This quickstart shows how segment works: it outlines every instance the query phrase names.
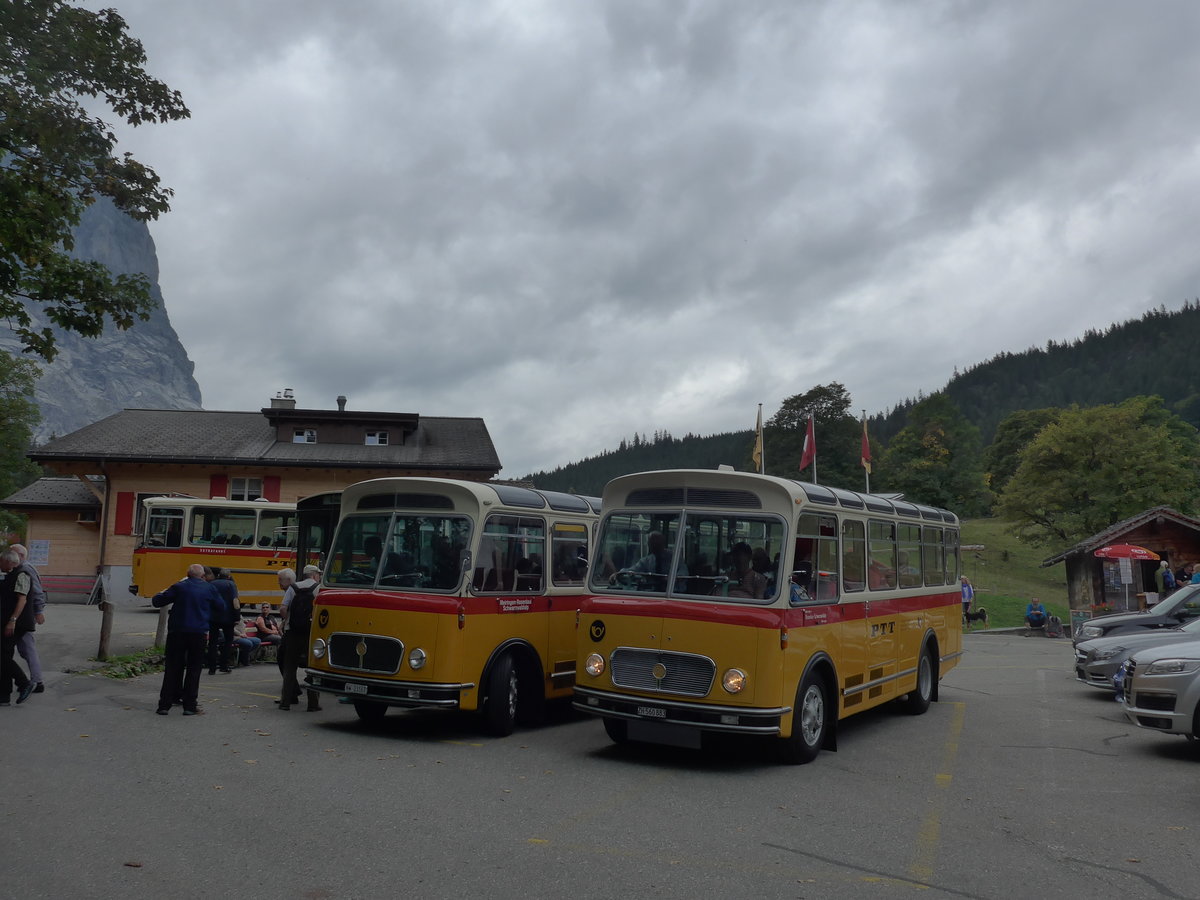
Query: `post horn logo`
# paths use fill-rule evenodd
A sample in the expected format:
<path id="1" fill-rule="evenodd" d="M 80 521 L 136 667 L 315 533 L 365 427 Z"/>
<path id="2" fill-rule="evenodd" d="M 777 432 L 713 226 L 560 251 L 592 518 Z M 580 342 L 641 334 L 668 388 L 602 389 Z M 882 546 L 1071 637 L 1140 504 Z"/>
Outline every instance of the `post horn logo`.
<path id="1" fill-rule="evenodd" d="M 604 638 L 606 631 L 604 623 L 600 620 L 596 620 L 590 625 L 589 632 L 590 636 L 593 642 L 600 642 Z"/>

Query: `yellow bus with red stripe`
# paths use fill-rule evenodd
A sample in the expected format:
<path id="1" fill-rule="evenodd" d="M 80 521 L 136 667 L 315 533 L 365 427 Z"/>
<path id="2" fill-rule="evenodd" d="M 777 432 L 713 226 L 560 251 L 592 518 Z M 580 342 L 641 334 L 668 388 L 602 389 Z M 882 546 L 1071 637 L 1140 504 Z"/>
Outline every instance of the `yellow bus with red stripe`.
<path id="1" fill-rule="evenodd" d="M 911 713 L 923 713 L 937 697 L 939 680 L 960 658 L 959 520 L 952 512 L 889 497 L 723 469 L 650 472 L 616 478 L 605 488 L 603 517 L 589 588 L 580 610 L 576 708 L 602 717 L 609 737 L 618 742 L 635 739 L 698 747 L 705 732 L 776 737 L 783 760 L 807 763 L 823 748 L 835 749 L 838 720 L 900 698 Z"/>
<path id="2" fill-rule="evenodd" d="M 354 485 L 342 491 L 339 521 L 314 607 L 306 683 L 314 689 L 350 700 L 360 718 L 382 717 L 389 707 L 479 710 L 492 733 L 509 734 L 517 723 L 538 721 L 547 698 L 569 698 L 575 681 L 576 615 L 585 584 L 589 554 L 599 510 L 599 499 L 501 484 L 430 478 L 383 478 Z"/>
<path id="3" fill-rule="evenodd" d="M 184 577 L 189 566 L 196 563 L 216 569 L 228 569 L 237 585 L 242 603 L 257 606 L 262 601 L 277 603 L 280 595 L 278 572 L 295 564 L 296 504 L 258 500 L 203 499 L 180 496 L 157 496 L 144 499 L 137 529 L 139 540 L 132 557 L 131 594 L 148 599 Z"/>

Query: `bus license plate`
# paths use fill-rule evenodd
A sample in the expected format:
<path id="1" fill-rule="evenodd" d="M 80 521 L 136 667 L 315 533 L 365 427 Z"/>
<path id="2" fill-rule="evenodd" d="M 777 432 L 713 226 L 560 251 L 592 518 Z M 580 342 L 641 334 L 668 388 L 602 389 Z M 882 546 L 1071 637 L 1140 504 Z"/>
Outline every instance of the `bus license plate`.
<path id="1" fill-rule="evenodd" d="M 640 716 L 652 718 L 666 718 L 666 711 L 662 708 L 642 706 L 637 706 L 637 714 Z"/>
<path id="2" fill-rule="evenodd" d="M 345 683 L 344 690 L 349 694 L 367 694 L 368 690 L 367 685 L 349 683 Z"/>

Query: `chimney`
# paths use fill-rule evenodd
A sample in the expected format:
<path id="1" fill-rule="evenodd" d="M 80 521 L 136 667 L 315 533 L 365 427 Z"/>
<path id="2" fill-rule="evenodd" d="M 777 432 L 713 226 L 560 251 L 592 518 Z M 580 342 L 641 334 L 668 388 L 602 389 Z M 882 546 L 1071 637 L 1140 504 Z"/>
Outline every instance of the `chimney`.
<path id="1" fill-rule="evenodd" d="M 347 397 L 344 395 L 339 395 L 337 398 L 338 412 L 345 412 L 346 405 L 347 401 Z"/>
<path id="2" fill-rule="evenodd" d="M 271 400 L 271 409 L 296 409 L 296 402 L 292 388 L 286 388 L 281 392 L 277 393 Z"/>

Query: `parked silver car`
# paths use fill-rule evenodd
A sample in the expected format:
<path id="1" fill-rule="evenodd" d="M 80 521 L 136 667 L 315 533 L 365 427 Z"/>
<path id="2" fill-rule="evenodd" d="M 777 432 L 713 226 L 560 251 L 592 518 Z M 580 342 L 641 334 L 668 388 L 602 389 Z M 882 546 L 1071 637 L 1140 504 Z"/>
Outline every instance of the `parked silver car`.
<path id="1" fill-rule="evenodd" d="M 1174 627 L 1200 615 L 1200 584 L 1184 586 L 1149 609 L 1140 612 L 1112 614 L 1089 619 L 1076 628 L 1072 638 L 1074 644 L 1105 636 L 1119 628 L 1130 626 L 1148 630 Z"/>
<path id="2" fill-rule="evenodd" d="M 1123 709 L 1131 722 L 1141 727 L 1166 733 L 1184 735 L 1190 739 L 1196 739 L 1200 724 L 1197 720 L 1197 710 L 1200 705 L 1200 640 L 1170 646 L 1146 649 L 1133 654 L 1125 665 Z"/>
<path id="3" fill-rule="evenodd" d="M 1108 636 L 1081 642 L 1075 646 L 1075 672 L 1077 680 L 1088 685 L 1110 691 L 1114 689 L 1114 678 L 1129 657 L 1136 652 L 1162 646 L 1168 646 L 1200 640 L 1200 619 L 1193 619 L 1182 626 L 1158 629 L 1146 629 L 1134 627 L 1120 628 Z"/>

